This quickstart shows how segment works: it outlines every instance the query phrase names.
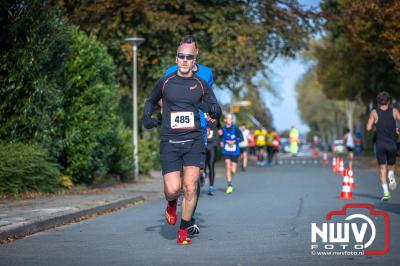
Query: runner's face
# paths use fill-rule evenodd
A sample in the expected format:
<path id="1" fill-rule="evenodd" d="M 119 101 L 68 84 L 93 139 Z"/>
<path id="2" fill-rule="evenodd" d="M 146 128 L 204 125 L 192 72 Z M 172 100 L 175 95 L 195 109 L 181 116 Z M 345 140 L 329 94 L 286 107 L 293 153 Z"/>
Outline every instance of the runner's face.
<path id="1" fill-rule="evenodd" d="M 225 122 L 227 126 L 231 126 L 233 121 L 232 115 L 227 115 L 225 118 Z"/>
<path id="2" fill-rule="evenodd" d="M 176 59 L 176 64 L 177 62 L 179 72 L 183 74 L 187 74 L 191 72 L 193 68 L 195 63 L 196 51 L 195 46 L 192 44 L 182 44 L 178 49 Z"/>

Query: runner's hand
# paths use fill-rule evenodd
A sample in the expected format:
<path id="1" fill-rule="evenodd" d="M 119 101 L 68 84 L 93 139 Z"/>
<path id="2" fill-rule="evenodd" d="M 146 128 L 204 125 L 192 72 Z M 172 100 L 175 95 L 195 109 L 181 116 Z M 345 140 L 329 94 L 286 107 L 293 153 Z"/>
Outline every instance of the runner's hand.
<path id="1" fill-rule="evenodd" d="M 215 118 L 215 116 L 218 112 L 217 107 L 219 106 L 215 105 L 210 105 L 206 104 L 208 103 L 202 102 L 196 107 L 205 113 L 209 113 L 208 114 L 211 118 Z"/>
<path id="2" fill-rule="evenodd" d="M 207 113 L 205 113 L 206 119 L 207 122 L 214 123 L 216 122 L 216 119 L 211 118 L 211 116 Z"/>
<path id="3" fill-rule="evenodd" d="M 150 129 L 158 126 L 159 124 L 160 126 L 160 121 L 154 118 L 148 117 L 150 116 L 145 116 L 143 119 L 143 124 L 146 129 Z"/>

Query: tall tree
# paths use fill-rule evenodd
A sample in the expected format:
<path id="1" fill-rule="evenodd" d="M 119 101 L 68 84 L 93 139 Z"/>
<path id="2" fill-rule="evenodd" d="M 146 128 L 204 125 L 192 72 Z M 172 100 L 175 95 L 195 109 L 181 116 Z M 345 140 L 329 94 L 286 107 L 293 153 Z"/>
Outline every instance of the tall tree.
<path id="1" fill-rule="evenodd" d="M 322 84 L 319 82 L 317 68 L 314 64 L 303 76 L 296 85 L 297 96 L 297 100 L 302 120 L 308 124 L 312 129 L 320 133 L 324 143 L 330 143 L 337 138 L 341 138 L 345 127 L 349 126 L 346 122 L 352 122 L 352 118 L 356 121 L 358 121 L 363 109 L 359 102 L 350 102 L 353 108 L 351 116 L 347 116 L 346 101 L 332 100 L 327 98 L 323 91 Z M 353 124 L 349 127 L 352 128 Z"/>
<path id="2" fill-rule="evenodd" d="M 400 6 L 398 1 L 364 0 L 325 0 L 321 5 L 326 24 L 324 25 L 327 32 L 324 45 L 320 47 L 318 59 L 319 71 L 319 77 L 328 97 L 343 98 L 353 98 L 360 97 L 365 104 L 371 102 L 379 91 L 385 90 L 396 97 L 400 97 L 400 92 L 398 88 L 400 84 L 400 77 L 398 55 L 400 48 L 399 39 L 400 41 L 398 18 L 400 14 Z"/>
<path id="3" fill-rule="evenodd" d="M 145 97 L 165 68 L 173 63 L 177 46 L 182 35 L 195 34 L 201 50 L 199 62 L 206 65 L 213 67 L 217 86 L 231 90 L 236 96 L 247 83 L 252 83 L 252 79 L 257 73 L 266 76 L 265 70 L 269 61 L 279 55 L 292 56 L 306 45 L 308 35 L 315 30 L 315 23 L 311 20 L 317 15 L 311 10 L 303 10 L 296 0 L 253 0 L 249 1 L 241 0 L 175 1 L 155 0 L 106 0 L 82 2 L 71 0 L 54 0 L 65 9 L 65 16 L 73 23 L 79 25 L 83 30 L 96 34 L 108 47 L 109 51 L 113 56 L 117 66 L 117 74 L 122 85 L 121 95 L 130 96 L 129 90 L 131 71 L 129 63 L 129 46 L 123 45 L 124 38 L 135 34 L 145 37 L 147 41 L 139 48 L 138 69 L 140 97 Z"/>

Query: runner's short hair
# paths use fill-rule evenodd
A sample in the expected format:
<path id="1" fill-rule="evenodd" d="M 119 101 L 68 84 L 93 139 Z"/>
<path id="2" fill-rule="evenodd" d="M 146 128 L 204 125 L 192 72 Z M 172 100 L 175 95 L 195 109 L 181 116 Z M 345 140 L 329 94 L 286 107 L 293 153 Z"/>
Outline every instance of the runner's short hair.
<path id="1" fill-rule="evenodd" d="M 196 48 L 197 48 L 196 40 L 194 36 L 192 35 L 186 35 L 182 37 L 180 45 L 181 44 L 189 44 L 194 43 Z"/>
<path id="2" fill-rule="evenodd" d="M 383 91 L 379 93 L 377 97 L 377 102 L 379 106 L 380 104 L 380 106 L 389 104 L 390 100 L 390 94 L 385 91 Z"/>

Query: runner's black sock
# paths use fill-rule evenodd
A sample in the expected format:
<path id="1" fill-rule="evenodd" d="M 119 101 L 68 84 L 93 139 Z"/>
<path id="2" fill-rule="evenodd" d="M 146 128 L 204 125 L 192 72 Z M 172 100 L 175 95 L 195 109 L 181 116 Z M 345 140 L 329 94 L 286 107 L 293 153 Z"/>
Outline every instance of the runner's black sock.
<path id="1" fill-rule="evenodd" d="M 189 227 L 190 225 L 191 227 L 191 222 L 189 221 L 187 221 L 183 219 L 181 219 L 180 228 L 181 229 L 185 229 Z"/>

